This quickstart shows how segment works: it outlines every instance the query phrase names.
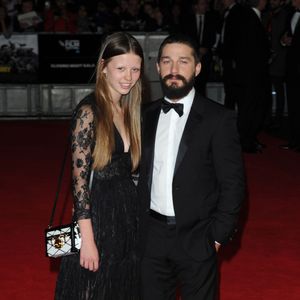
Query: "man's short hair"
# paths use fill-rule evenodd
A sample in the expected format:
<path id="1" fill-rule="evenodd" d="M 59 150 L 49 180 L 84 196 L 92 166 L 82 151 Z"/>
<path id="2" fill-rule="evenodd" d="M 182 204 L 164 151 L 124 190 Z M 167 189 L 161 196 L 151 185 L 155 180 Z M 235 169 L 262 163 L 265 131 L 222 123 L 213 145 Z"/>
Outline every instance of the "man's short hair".
<path id="1" fill-rule="evenodd" d="M 160 46 L 158 53 L 157 61 L 159 64 L 164 47 L 168 44 L 172 44 L 177 43 L 186 45 L 192 49 L 192 53 L 194 57 L 196 63 L 198 63 L 201 61 L 200 60 L 197 49 L 197 45 L 194 39 L 193 40 L 190 36 L 177 33 L 178 34 L 174 34 L 170 35 L 164 39 Z"/>
<path id="2" fill-rule="evenodd" d="M 259 5 L 259 1 L 261 0 L 245 0 L 245 4 L 251 7 L 257 7 Z"/>

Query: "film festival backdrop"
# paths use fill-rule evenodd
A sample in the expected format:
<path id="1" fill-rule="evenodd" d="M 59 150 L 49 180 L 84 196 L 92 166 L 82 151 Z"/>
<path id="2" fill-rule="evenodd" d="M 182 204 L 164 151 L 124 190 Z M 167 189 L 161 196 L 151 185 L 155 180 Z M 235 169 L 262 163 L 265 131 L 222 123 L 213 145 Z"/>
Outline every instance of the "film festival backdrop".
<path id="1" fill-rule="evenodd" d="M 28 35 L 13 35 L 8 39 L 3 36 L 5 35 L 0 35 L 0 83 L 37 83 L 39 79 L 38 76 L 38 64 L 39 66 L 38 57 L 39 52 L 38 47 L 38 35 L 34 34 L 30 34 Z"/>
<path id="2" fill-rule="evenodd" d="M 98 34 L 53 34 L 42 33 L 38 34 L 14 34 L 8 38 L 0 35 L 0 83 L 15 83 L 68 84 L 88 84 L 94 82 L 95 78 L 93 77 L 99 51 L 101 45 L 102 35 Z M 157 76 L 155 66 L 157 51 L 162 40 L 165 38 L 166 34 L 159 34 L 134 34 L 139 41 L 145 53 L 145 72 L 149 81 L 157 80 Z M 219 63 L 213 63 L 214 69 L 211 73 L 210 81 L 220 81 L 219 71 Z"/>
<path id="3" fill-rule="evenodd" d="M 79 34 L 39 33 L 37 34 L 14 34 L 8 38 L 0 35 L 0 116 L 28 116 L 32 117 L 55 116 L 69 116 L 79 100 L 92 91 L 95 80 L 94 76 L 102 38 L 102 34 Z M 157 53 L 160 45 L 168 34 L 164 32 L 142 33 L 132 33 L 139 42 L 144 50 L 145 64 L 144 96 L 145 101 L 158 98 L 162 96 L 160 83 L 156 68 Z M 222 103 L 224 96 L 223 86 L 219 79 L 220 69 L 218 64 L 214 64 L 214 70 L 207 88 L 207 96 L 216 101 Z"/>
<path id="4" fill-rule="evenodd" d="M 90 83 L 94 81 L 93 75 L 97 61 L 98 54 L 101 43 L 101 35 L 90 34 L 76 35 L 60 34 L 62 35 L 54 35 L 40 34 L 38 38 L 39 60 L 39 79 L 40 83 L 68 83 L 77 84 Z"/>
<path id="5" fill-rule="evenodd" d="M 56 34 L 36 34 L 20 35 L 16 34 L 7 39 L 3 36 L 0 37 L 0 83 L 71 83 L 75 84 L 80 83 L 90 83 L 92 79 L 93 74 L 101 41 L 101 35 L 86 34 L 82 35 Z"/>

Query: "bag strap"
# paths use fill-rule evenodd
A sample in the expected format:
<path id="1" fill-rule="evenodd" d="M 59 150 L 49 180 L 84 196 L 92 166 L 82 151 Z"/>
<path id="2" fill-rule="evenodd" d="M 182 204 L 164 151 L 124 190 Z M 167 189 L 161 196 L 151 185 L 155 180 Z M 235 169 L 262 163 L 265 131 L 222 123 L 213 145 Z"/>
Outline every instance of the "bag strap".
<path id="1" fill-rule="evenodd" d="M 56 193 L 53 206 L 51 215 L 48 227 L 50 229 L 52 226 L 54 217 L 57 204 L 61 188 L 63 177 L 65 169 L 66 162 L 69 150 L 69 141 L 65 150 L 65 151 L 63 159 L 61 166 L 58 182 L 57 186 Z"/>
<path id="2" fill-rule="evenodd" d="M 57 204 L 61 189 L 64 173 L 66 166 L 67 157 L 69 152 L 70 145 L 70 142 L 68 142 L 65 151 L 63 159 L 61 166 L 58 182 L 57 187 L 56 193 L 52 210 L 48 227 L 50 229 L 52 226 L 56 209 Z M 91 190 L 92 186 L 93 177 L 94 173 L 94 170 L 92 169 L 89 180 L 89 190 Z"/>

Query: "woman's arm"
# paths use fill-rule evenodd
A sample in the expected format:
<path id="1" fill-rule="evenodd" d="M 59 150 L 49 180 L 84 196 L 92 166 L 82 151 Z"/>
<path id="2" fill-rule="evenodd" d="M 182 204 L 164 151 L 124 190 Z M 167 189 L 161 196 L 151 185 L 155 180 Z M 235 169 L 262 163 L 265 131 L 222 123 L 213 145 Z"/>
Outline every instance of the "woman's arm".
<path id="1" fill-rule="evenodd" d="M 87 105 L 80 108 L 75 115 L 72 124 L 72 187 L 74 199 L 74 216 L 79 225 L 81 233 L 80 265 L 85 268 L 91 271 L 96 271 L 99 266 L 99 256 L 94 237 L 91 220 L 90 203 L 90 192 L 88 184 L 91 171 L 92 161 L 92 152 L 94 137 L 94 117 L 90 106 Z"/>

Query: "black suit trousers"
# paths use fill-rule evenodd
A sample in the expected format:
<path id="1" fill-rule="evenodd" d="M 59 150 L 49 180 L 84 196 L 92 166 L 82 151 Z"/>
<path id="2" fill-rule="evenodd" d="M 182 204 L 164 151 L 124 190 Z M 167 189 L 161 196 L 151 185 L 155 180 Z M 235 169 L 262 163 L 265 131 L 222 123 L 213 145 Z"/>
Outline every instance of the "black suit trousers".
<path id="1" fill-rule="evenodd" d="M 142 262 L 142 288 L 143 300 L 176 300 L 176 288 L 179 286 L 182 300 L 214 300 L 217 292 L 217 276 L 218 272 L 217 263 L 217 254 L 204 261 L 196 261 L 187 255 L 184 250 L 181 242 L 176 233 L 176 225 L 168 225 L 154 219 L 150 218 L 148 236 L 145 252 Z"/>
<path id="2" fill-rule="evenodd" d="M 292 146 L 300 147 L 300 101 L 299 97 L 300 93 L 300 76 L 299 76 L 292 74 L 295 76 L 292 76 L 288 77 L 287 82 L 287 98 L 288 110 L 289 132 L 289 144 L 294 145 Z"/>
<path id="3" fill-rule="evenodd" d="M 223 77 L 224 89 L 225 93 L 224 106 L 234 111 L 237 100 L 236 102 L 236 95 L 234 95 L 234 89 L 233 84 L 235 77 L 233 66 L 232 67 L 233 61 L 230 59 L 223 59 Z"/>
<path id="4" fill-rule="evenodd" d="M 239 84 L 234 85 L 234 94 L 237 95 L 238 117 L 238 128 L 241 140 L 242 146 L 246 148 L 251 146 L 255 144 L 258 134 L 263 128 L 267 113 L 271 98 L 270 86 L 270 82 L 264 81 L 257 82 L 249 80 Z"/>

